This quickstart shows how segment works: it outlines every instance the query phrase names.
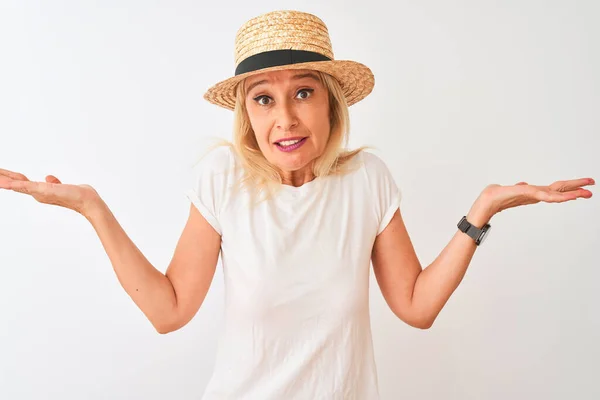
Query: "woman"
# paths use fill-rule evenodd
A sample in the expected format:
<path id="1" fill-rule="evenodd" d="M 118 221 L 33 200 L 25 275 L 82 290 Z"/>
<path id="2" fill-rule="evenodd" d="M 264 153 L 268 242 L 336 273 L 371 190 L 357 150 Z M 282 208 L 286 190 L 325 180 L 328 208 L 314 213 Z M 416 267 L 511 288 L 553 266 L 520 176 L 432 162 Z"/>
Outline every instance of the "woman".
<path id="1" fill-rule="evenodd" d="M 236 36 L 236 75 L 208 89 L 206 100 L 235 111 L 234 143 L 211 151 L 197 167 L 195 179 L 187 194 L 191 201 L 189 217 L 165 275 L 153 267 L 131 241 L 92 186 L 63 184 L 51 174 L 44 182 L 31 182 L 22 174 L 0 169 L 0 187 L 34 196 L 36 200 L 73 209 L 86 217 L 93 225 L 125 290 L 161 334 L 181 328 L 196 314 L 208 290 L 221 253 L 225 283 L 225 324 L 214 372 L 203 399 L 378 399 L 377 377 L 371 340 L 368 300 L 369 269 L 371 260 L 378 283 L 389 308 L 404 322 L 422 330 L 429 328 L 460 282 L 475 251 L 488 231 L 491 217 L 504 209 L 541 202 L 563 202 L 593 195 L 581 187 L 595 184 L 590 178 L 556 182 L 549 186 L 536 186 L 521 182 L 513 186 L 488 185 L 459 223 L 455 236 L 432 264 L 423 269 L 415 253 L 399 209 L 401 194 L 384 162 L 364 150 L 344 151 L 348 129 L 348 107 L 366 97 L 375 85 L 371 71 L 359 62 L 334 60 L 326 25 L 314 15 L 292 11 L 279 11 L 258 16 L 242 26 Z"/>

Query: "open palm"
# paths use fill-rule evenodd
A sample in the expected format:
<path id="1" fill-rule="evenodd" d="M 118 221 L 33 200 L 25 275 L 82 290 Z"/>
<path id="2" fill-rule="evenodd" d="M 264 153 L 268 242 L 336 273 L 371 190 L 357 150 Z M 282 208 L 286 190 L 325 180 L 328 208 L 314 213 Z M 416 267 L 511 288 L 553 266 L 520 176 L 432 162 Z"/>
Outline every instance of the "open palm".
<path id="1" fill-rule="evenodd" d="M 494 213 L 500 212 L 506 209 L 524 205 L 533 204 L 540 202 L 555 203 L 565 202 L 579 198 L 591 198 L 593 194 L 590 190 L 583 189 L 583 186 L 594 185 L 595 181 L 591 178 L 580 178 L 582 179 L 566 180 L 557 181 L 547 186 L 531 185 L 525 182 L 520 182 L 512 186 L 505 186 L 494 184 L 488 185 L 484 191 L 484 195 L 490 203 Z"/>
<path id="2" fill-rule="evenodd" d="M 45 182 L 39 182 L 31 181 L 23 174 L 0 168 L 0 188 L 14 191 L 29 195 L 39 202 L 68 208 L 83 214 L 83 210 L 90 200 L 98 196 L 98 194 L 94 188 L 89 185 L 84 184 L 80 185 L 67 184 L 63 184 L 59 179 L 52 175 L 48 175 Z"/>

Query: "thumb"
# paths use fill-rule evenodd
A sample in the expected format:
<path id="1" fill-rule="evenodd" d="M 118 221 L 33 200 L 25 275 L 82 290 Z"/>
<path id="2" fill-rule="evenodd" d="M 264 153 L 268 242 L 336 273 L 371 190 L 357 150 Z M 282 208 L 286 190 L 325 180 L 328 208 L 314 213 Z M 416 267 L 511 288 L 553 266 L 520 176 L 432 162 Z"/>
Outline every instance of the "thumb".
<path id="1" fill-rule="evenodd" d="M 60 184 L 62 183 L 59 179 L 52 175 L 48 175 L 47 177 L 46 175 L 46 182 L 51 183 L 55 183 Z"/>

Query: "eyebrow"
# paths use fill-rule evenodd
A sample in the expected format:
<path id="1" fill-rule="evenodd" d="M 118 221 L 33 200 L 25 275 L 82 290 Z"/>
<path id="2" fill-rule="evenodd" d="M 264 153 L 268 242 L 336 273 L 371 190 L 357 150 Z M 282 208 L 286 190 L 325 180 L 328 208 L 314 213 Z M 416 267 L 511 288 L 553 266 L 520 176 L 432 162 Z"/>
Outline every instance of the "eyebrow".
<path id="1" fill-rule="evenodd" d="M 307 73 L 299 74 L 292 76 L 291 80 L 299 80 L 307 77 L 312 79 L 318 82 L 320 82 L 319 78 L 313 73 Z M 255 87 L 261 84 L 267 83 L 270 81 L 266 79 L 252 83 L 246 90 L 247 94 L 248 93 Z"/>

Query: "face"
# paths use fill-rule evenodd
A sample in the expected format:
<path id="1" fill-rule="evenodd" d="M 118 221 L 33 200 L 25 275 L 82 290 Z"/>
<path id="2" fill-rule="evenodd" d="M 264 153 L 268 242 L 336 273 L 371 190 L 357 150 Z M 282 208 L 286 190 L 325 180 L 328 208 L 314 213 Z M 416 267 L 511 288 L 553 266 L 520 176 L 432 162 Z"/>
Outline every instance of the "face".
<path id="1" fill-rule="evenodd" d="M 328 93 L 326 88 L 319 80 L 316 72 L 308 70 L 279 70 L 255 75 L 246 79 L 245 84 L 247 91 L 245 102 L 251 125 L 255 133 L 259 147 L 266 159 L 285 173 L 305 173 L 311 170 L 312 162 L 321 155 L 325 149 L 329 136 L 330 130 Z"/>

